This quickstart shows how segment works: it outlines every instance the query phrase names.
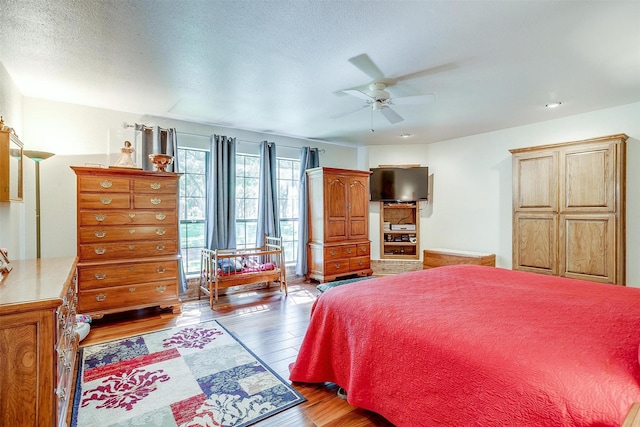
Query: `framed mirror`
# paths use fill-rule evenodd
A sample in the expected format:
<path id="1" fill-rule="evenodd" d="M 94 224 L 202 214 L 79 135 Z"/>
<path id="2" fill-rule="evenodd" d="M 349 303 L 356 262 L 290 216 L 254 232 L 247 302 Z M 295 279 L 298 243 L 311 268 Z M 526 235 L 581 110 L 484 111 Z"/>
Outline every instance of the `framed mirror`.
<path id="1" fill-rule="evenodd" d="M 10 131 L 0 130 L 0 201 L 23 201 L 23 144 L 14 133 Z"/>

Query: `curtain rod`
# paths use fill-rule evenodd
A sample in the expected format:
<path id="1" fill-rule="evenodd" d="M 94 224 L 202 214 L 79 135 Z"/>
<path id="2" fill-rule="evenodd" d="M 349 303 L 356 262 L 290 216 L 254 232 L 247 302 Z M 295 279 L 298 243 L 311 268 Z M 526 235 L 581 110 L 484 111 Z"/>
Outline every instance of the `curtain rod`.
<path id="1" fill-rule="evenodd" d="M 124 121 L 122 125 L 124 129 L 129 128 L 135 128 L 136 131 L 148 130 L 152 130 L 154 128 L 151 126 L 142 125 L 134 124 L 129 124 Z M 207 138 L 211 138 L 212 135 L 207 135 L 191 133 L 185 132 L 177 131 L 175 132 L 179 134 Z M 238 141 L 246 143 L 256 144 L 260 144 L 262 141 L 253 141 L 247 140 L 237 139 Z M 283 145 L 277 145 L 284 148 L 299 149 L 302 147 L 298 147 Z M 325 149 L 318 149 L 318 152 L 325 153 Z M 162 131 L 166 131 L 169 129 L 159 128 L 161 132 Z"/>

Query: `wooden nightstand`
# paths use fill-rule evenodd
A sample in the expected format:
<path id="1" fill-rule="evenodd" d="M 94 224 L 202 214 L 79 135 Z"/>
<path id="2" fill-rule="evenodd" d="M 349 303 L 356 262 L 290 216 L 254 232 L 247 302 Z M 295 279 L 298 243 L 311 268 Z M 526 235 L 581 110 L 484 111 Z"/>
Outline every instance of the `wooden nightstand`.
<path id="1" fill-rule="evenodd" d="M 461 264 L 469 264 L 490 266 L 495 267 L 495 254 L 491 254 L 474 252 L 449 249 L 432 249 L 423 251 L 423 269 L 435 268 L 441 266 Z"/>

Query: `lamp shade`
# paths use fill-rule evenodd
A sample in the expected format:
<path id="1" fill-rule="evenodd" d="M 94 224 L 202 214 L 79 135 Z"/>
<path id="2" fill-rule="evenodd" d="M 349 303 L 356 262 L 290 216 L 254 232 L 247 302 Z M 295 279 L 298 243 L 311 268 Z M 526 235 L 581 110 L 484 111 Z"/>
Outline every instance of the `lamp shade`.
<path id="1" fill-rule="evenodd" d="M 55 155 L 53 154 L 55 153 L 43 152 L 45 151 L 29 150 L 24 150 L 23 153 L 26 156 L 37 162 L 39 162 L 47 159 Z"/>

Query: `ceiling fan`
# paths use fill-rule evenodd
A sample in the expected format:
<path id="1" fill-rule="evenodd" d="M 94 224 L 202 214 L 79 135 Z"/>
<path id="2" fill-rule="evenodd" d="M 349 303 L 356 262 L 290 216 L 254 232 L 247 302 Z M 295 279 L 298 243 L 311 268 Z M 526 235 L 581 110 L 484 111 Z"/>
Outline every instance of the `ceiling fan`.
<path id="1" fill-rule="evenodd" d="M 355 109 L 350 110 L 330 116 L 332 118 L 339 118 L 358 111 L 369 106 L 372 111 L 379 111 L 390 123 L 394 124 L 405 120 L 396 111 L 391 108 L 392 105 L 418 105 L 432 103 L 436 97 L 432 94 L 409 96 L 396 98 L 392 98 L 390 93 L 385 90 L 388 86 L 395 84 L 399 79 L 386 78 L 374 63 L 370 59 L 365 53 L 348 60 L 354 65 L 375 80 L 369 86 L 369 92 L 366 93 L 356 89 L 348 89 L 341 92 L 364 100 L 365 104 Z"/>

